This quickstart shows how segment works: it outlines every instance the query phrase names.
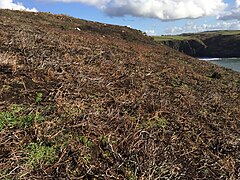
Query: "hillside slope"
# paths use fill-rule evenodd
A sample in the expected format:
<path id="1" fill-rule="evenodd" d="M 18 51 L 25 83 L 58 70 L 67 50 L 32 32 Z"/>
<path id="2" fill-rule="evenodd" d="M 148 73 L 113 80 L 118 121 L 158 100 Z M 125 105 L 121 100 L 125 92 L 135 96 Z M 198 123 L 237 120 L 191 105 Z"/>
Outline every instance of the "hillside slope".
<path id="1" fill-rule="evenodd" d="M 227 58 L 236 57 L 240 57 L 240 53 L 239 49 L 240 43 L 240 31 L 213 31 L 209 32 L 205 32 L 193 34 L 184 34 L 176 36 L 167 36 L 155 37 L 156 41 L 158 41 L 166 45 L 179 51 L 194 57 L 211 57 L 216 58 L 220 57 L 221 58 L 225 57 Z"/>
<path id="2" fill-rule="evenodd" d="M 53 15 L 46 13 L 33 13 L 4 10 L 0 10 L 0 179 L 138 179 L 155 179 L 159 178 L 178 179 L 238 179 L 240 175 L 240 74 L 214 65 L 191 58 L 162 45 L 158 45 L 140 32 L 129 28 L 84 21 L 61 15 Z"/>

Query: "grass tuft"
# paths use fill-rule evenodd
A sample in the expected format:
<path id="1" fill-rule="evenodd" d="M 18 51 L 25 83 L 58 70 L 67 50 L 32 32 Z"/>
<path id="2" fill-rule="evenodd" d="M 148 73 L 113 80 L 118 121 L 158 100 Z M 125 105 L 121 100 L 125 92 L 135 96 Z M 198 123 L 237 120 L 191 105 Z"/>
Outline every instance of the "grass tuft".
<path id="1" fill-rule="evenodd" d="M 37 168 L 41 168 L 44 166 L 49 165 L 54 162 L 57 158 L 57 152 L 55 148 L 35 143 L 31 143 L 25 147 L 25 151 L 27 154 L 27 158 L 26 165 L 31 167 L 32 169 Z"/>
<path id="2" fill-rule="evenodd" d="M 23 107 L 18 105 L 14 105 L 9 109 L 11 110 L 7 111 L 0 112 L 0 130 L 1 130 L 7 127 L 12 128 L 20 128 L 22 129 L 30 127 L 33 123 L 35 119 L 38 123 L 41 123 L 44 119 L 44 118 L 41 113 L 36 113 L 33 111 L 26 113 L 26 109 Z"/>

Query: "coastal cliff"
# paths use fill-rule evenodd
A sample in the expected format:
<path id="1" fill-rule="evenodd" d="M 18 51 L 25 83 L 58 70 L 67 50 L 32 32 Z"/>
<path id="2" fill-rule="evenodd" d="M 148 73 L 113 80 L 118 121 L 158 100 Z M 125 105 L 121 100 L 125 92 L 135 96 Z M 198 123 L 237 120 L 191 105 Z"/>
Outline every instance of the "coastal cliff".
<path id="1" fill-rule="evenodd" d="M 239 49 L 240 45 L 240 31 L 213 31 L 211 32 L 206 32 L 194 34 L 184 34 L 176 36 L 167 36 L 155 37 L 155 40 L 164 44 L 172 48 L 189 55 L 195 57 L 240 57 L 240 53 Z"/>

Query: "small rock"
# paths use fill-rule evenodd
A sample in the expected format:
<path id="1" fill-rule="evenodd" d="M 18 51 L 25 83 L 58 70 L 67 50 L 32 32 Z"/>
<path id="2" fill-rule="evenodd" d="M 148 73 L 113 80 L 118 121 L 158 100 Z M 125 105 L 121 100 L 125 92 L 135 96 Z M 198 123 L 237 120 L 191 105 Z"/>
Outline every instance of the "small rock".
<path id="1" fill-rule="evenodd" d="M 77 27 L 74 29 L 80 31 L 82 30 L 78 27 Z"/>

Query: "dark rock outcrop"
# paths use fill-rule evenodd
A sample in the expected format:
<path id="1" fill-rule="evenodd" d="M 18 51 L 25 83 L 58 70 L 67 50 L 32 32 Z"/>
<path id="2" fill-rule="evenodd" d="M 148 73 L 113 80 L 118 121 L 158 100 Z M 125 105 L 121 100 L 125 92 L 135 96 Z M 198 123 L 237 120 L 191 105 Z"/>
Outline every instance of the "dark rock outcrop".
<path id="1" fill-rule="evenodd" d="M 206 45 L 196 40 L 175 40 L 177 41 L 173 40 L 175 41 L 164 41 L 164 44 L 172 48 L 189 55 L 194 57 L 198 57 L 200 54 L 202 52 L 207 48 Z"/>

